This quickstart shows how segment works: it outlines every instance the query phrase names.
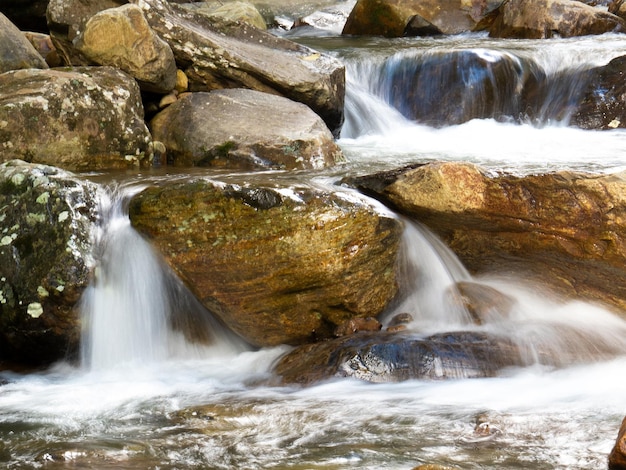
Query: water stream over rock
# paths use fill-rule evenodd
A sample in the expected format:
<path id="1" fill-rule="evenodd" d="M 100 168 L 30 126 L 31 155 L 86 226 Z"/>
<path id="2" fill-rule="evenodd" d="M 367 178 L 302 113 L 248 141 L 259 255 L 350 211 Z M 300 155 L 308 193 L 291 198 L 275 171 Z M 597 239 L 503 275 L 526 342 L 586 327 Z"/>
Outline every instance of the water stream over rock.
<path id="1" fill-rule="evenodd" d="M 601 307 L 576 300 L 562 300 L 513 272 L 508 276 L 473 278 L 444 245 L 422 227 L 406 223 L 402 299 L 382 320 L 386 324 L 396 313 L 412 314 L 408 332 L 421 335 L 469 330 L 505 336 L 517 345 L 525 366 L 506 368 L 492 377 L 444 381 L 408 380 L 401 383 L 373 384 L 351 379 L 332 379 L 306 388 L 272 385 L 272 366 L 290 347 L 250 348 L 235 339 L 194 300 L 162 262 L 149 244 L 132 229 L 124 208 L 124 198 L 163 177 L 155 173 L 102 202 L 107 217 L 97 238 L 99 269 L 83 300 L 84 329 L 81 365 L 59 364 L 47 371 L 29 374 L 0 372 L 0 466 L 9 469 L 117 468 L 136 469 L 216 468 L 333 469 L 409 469 L 426 462 L 466 469 L 603 469 L 625 411 L 626 322 Z M 289 189 L 294 178 L 299 184 L 324 185 L 343 176 L 437 160 L 465 160 L 480 163 L 493 172 L 537 173 L 562 168 L 611 173 L 623 170 L 626 156 L 626 131 L 595 132 L 566 126 L 568 110 L 553 110 L 550 97 L 530 119 L 521 119 L 518 104 L 505 100 L 486 115 L 471 112 L 451 125 L 416 122 L 392 104 L 407 92 L 380 83 L 380 73 L 393 62 L 424 49 L 471 50 L 471 56 L 489 62 L 495 57 L 507 57 L 507 71 L 525 74 L 530 60 L 541 79 L 579 67 L 604 64 L 624 50 L 626 39 L 613 34 L 598 38 L 541 42 L 502 42 L 474 36 L 435 40 L 352 40 L 348 38 L 302 38 L 317 48 L 328 50 L 348 64 L 347 120 L 339 143 L 350 162 L 339 168 L 286 175 L 283 171 L 257 174 L 192 171 L 222 182 L 269 181 Z M 471 312 L 459 297 L 487 291 L 500 293 L 505 310 Z M 463 107 L 453 101 L 446 108 Z"/>

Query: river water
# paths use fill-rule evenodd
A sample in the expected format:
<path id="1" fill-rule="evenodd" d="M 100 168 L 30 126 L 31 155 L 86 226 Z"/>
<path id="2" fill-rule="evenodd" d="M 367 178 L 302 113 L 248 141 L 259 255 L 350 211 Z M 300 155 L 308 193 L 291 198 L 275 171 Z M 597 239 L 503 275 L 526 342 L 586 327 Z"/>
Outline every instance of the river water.
<path id="1" fill-rule="evenodd" d="M 0 372 L 0 468 L 192 469 L 410 469 L 427 462 L 463 469 L 603 469 L 625 412 L 626 353 L 591 359 L 583 353 L 571 364 L 556 368 L 534 364 L 522 369 L 508 370 L 495 378 L 372 384 L 351 380 L 337 380 L 305 388 L 268 386 L 271 364 L 289 348 L 251 350 L 213 323 L 200 325 L 213 340 L 211 347 L 190 344 L 169 328 L 167 318 L 174 302 L 187 302 L 190 309 L 196 308 L 150 247 L 133 232 L 114 194 L 102 204 L 109 217 L 100 234 L 99 265 L 95 282 L 82 301 L 85 329 L 82 364 L 58 364 L 46 371 L 27 374 Z M 428 126 L 411 121 L 389 104 L 380 82 L 393 60 L 434 50 L 475 50 L 484 55 L 509 54 L 535 60 L 545 71 L 556 75 L 566 68 L 605 64 L 626 49 L 626 37 L 611 35 L 571 40 L 531 41 L 497 41 L 474 35 L 440 39 L 363 40 L 337 37 L 334 23 L 320 34 L 302 30 L 295 39 L 341 58 L 348 72 L 347 122 L 339 142 L 350 162 L 337 170 L 296 175 L 323 184 L 345 174 L 363 174 L 408 163 L 441 160 L 474 161 L 493 171 L 525 174 L 562 169 L 596 172 L 621 172 L 626 161 L 626 131 L 618 130 L 600 132 L 577 130 L 562 121 L 522 122 L 487 117 L 456 125 Z M 554 345 L 554 349 L 590 351 L 608 345 L 625 353 L 626 322 L 603 309 L 574 299 L 556 299 L 532 285 L 532 279 L 480 279 L 516 298 L 519 308 L 510 322 L 499 323 L 527 345 L 530 358 L 537 341 Z M 432 296 L 456 280 L 470 277 L 449 252 L 420 228 L 406 231 L 407 259 L 428 257 L 433 269 L 427 285 L 414 285 L 414 303 L 428 305 Z M 462 317 L 430 318 L 428 312 L 415 311 L 420 330 L 443 331 L 464 326 Z M 585 342 L 560 335 L 559 324 L 585 332 Z M 211 174 L 213 178 L 252 179 L 260 176 Z M 292 176 L 270 172 L 261 177 L 288 180 Z M 140 190 L 134 182 L 122 194 Z"/>

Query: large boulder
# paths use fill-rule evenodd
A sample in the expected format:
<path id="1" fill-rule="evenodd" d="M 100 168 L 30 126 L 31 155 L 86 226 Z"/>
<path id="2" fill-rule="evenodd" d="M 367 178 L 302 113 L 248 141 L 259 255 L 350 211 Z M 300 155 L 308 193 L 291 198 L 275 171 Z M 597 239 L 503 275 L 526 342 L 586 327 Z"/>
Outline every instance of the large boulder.
<path id="1" fill-rule="evenodd" d="M 142 8 L 153 30 L 170 45 L 178 63 L 186 66 L 185 73 L 189 77 L 191 91 L 205 91 L 222 88 L 246 88 L 280 95 L 305 104 L 322 117 L 332 132 L 337 135 L 343 122 L 343 112 L 345 89 L 345 70 L 343 65 L 336 59 L 243 23 L 222 23 L 160 0 L 133 0 Z"/>
<path id="2" fill-rule="evenodd" d="M 502 4 L 504 0 L 475 0 L 469 1 L 455 0 L 358 0 L 346 22 L 342 34 L 351 35 L 367 35 L 391 37 L 401 37 L 423 29 L 415 27 L 416 23 L 431 25 L 435 28 L 429 31 L 447 34 L 456 34 L 483 28 L 483 22 Z M 427 29 L 424 35 L 429 34 Z"/>
<path id="3" fill-rule="evenodd" d="M 112 66 L 120 69 L 137 79 L 142 89 L 152 92 L 161 93 L 167 93 L 174 89 L 176 82 L 176 63 L 172 52 L 168 45 L 153 32 L 147 22 L 141 9 L 135 5 L 127 4 L 122 6 L 105 10 L 96 14 L 87 21 L 84 28 L 73 41 L 74 45 L 83 55 L 96 64 Z"/>
<path id="4" fill-rule="evenodd" d="M 341 150 L 334 141 L 333 136 L 319 116 L 303 104 L 278 96 L 246 89 L 229 89 L 210 92 L 188 93 L 157 115 L 150 123 L 154 139 L 165 144 L 170 162 L 179 165 L 192 165 L 230 167 L 293 169 L 322 168 L 343 160 Z M 250 120 L 250 116 L 263 116 L 264 119 Z"/>
<path id="5" fill-rule="evenodd" d="M 603 34 L 609 32 L 626 32 L 626 23 L 619 17 L 603 9 L 590 6 L 576 0 L 509 0 L 503 4 L 489 31 L 490 36 L 502 38 L 536 39 L 558 37 L 568 37 Z"/>
<path id="6" fill-rule="evenodd" d="M 46 14 L 51 38 L 57 50 L 59 55 L 67 65 L 89 65 L 90 61 L 75 48 L 73 42 L 79 33 L 90 18 L 97 13 L 104 10 L 117 7 L 128 2 L 125 0 L 49 0 Z"/>
<path id="7" fill-rule="evenodd" d="M 494 271 L 526 273 L 570 294 L 596 300 L 624 309 L 626 305 L 626 285 L 614 280 L 626 277 L 626 174 L 593 175 L 562 172 L 521 177 L 510 175 L 491 176 L 472 163 L 449 163 L 429 164 L 385 175 L 357 178 L 354 184 L 364 190 L 377 194 L 403 212 L 419 220 L 438 234 L 462 260 L 469 270 L 477 273 Z"/>
<path id="8" fill-rule="evenodd" d="M 71 174 L 56 168 L 17 161 L 0 164 L 0 312 L 0 359 L 10 359 L 16 362 L 42 365 L 61 359 L 68 353 L 76 352 L 80 335 L 80 316 L 75 306 L 90 280 L 92 241 L 92 228 L 97 216 L 97 188 L 95 184 L 79 180 Z"/>
<path id="9" fill-rule="evenodd" d="M 395 262 L 402 230 L 401 222 L 386 213 L 381 213 L 368 202 L 350 195 L 307 187 L 286 187 L 242 186 L 200 179 L 147 189 L 132 199 L 129 210 L 132 225 L 152 241 L 172 268 L 208 309 L 216 314 L 235 332 L 255 346 L 269 346 L 284 343 L 295 344 L 330 336 L 335 328 L 350 318 L 377 316 L 396 294 Z"/>
<path id="10" fill-rule="evenodd" d="M 12 159 L 22 159 L 30 162 L 47 164 L 73 170 L 88 170 L 122 168 L 147 163 L 151 154 L 151 137 L 143 119 L 143 107 L 136 81 L 119 70 L 107 67 L 76 69 L 20 70 L 0 74 L 0 162 Z"/>
<path id="11" fill-rule="evenodd" d="M 306 384 L 341 377 L 349 377 L 376 383 L 396 382 L 418 379 L 449 379 L 493 377 L 503 368 L 524 365 L 516 344 L 504 337 L 478 332 L 460 332 L 436 334 L 425 338 L 418 338 L 391 333 L 364 333 L 301 346 L 282 357 L 277 363 L 273 370 L 285 384 Z"/>
<path id="12" fill-rule="evenodd" d="M 7 17 L 0 13 L 0 73 L 6 72 L 12 70 L 31 68 L 37 68 L 44 69 L 49 67 L 43 58 L 26 38 L 24 35 Z"/>
<path id="13" fill-rule="evenodd" d="M 626 127 L 626 81 L 623 77 L 626 73 L 626 56 L 622 56 L 612 60 L 609 64 L 594 69 L 588 72 L 587 85 L 570 119 L 570 124 L 586 129 L 603 130 Z"/>

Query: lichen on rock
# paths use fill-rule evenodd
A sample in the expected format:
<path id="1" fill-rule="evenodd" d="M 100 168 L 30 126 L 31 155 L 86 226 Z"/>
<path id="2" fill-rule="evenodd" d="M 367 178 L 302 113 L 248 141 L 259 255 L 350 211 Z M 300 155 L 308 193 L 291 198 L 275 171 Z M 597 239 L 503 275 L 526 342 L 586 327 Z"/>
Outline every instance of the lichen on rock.
<path id="1" fill-rule="evenodd" d="M 80 331 L 79 317 L 75 307 L 84 288 L 88 285 L 92 266 L 92 226 L 97 217 L 97 199 L 98 187 L 94 184 L 79 180 L 72 174 L 56 168 L 13 160 L 0 165 L 0 219 L 2 223 L 0 230 L 0 358 L 8 358 L 22 363 L 45 364 L 60 358 L 77 348 Z"/>

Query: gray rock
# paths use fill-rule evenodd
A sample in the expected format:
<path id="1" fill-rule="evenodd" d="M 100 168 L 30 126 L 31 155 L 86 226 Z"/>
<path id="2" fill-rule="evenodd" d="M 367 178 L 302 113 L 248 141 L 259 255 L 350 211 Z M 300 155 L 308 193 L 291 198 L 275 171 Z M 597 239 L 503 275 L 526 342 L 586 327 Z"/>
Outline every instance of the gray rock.
<path id="1" fill-rule="evenodd" d="M 322 117 L 332 132 L 337 135 L 343 122 L 343 112 L 345 89 L 345 70 L 339 60 L 245 24 L 221 23 L 160 0 L 132 0 L 142 8 L 153 30 L 171 46 L 178 64 L 188 64 L 185 73 L 189 77 L 191 91 L 205 91 L 221 88 L 247 88 L 280 95 L 305 104 Z"/>
<path id="2" fill-rule="evenodd" d="M 32 69 L 0 73 L 0 162 L 16 158 L 35 163 L 42 163 L 73 170 L 89 170 L 113 168 L 125 168 L 149 163 L 151 137 L 143 119 L 143 108 L 138 87 L 135 80 L 119 70 L 107 67 L 96 67 L 71 70 L 63 69 L 36 70 Z"/>
<path id="3" fill-rule="evenodd" d="M 343 160 L 341 150 L 334 141 L 332 135 L 320 117 L 304 105 L 279 96 L 245 89 L 229 89 L 210 92 L 188 93 L 158 114 L 150 123 L 154 139 L 166 145 L 169 162 L 178 165 L 189 165 L 249 168 L 309 169 L 330 166 Z"/>
<path id="4" fill-rule="evenodd" d="M 26 38 L 22 32 L 0 12 L 0 73 L 20 69 L 35 68 L 44 69 L 49 67 L 43 58 Z"/>

